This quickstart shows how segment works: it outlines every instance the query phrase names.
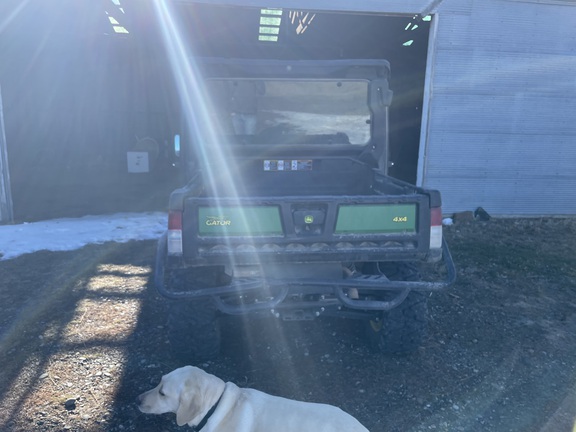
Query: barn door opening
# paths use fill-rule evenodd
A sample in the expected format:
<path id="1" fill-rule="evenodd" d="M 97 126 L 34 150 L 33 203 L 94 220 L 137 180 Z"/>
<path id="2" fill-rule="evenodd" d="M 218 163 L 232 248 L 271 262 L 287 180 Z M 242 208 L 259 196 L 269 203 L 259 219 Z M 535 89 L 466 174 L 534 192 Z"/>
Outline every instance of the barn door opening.
<path id="1" fill-rule="evenodd" d="M 185 33 L 184 38 L 191 45 L 191 50 L 195 55 L 211 57 L 281 59 L 385 59 L 390 62 L 392 71 L 390 86 L 395 94 L 390 111 L 390 175 L 415 184 L 417 170 L 426 66 L 431 17 L 418 15 L 375 13 L 361 13 L 213 5 L 209 3 L 183 2 L 175 4 L 175 12 Z M 149 35 L 146 44 L 158 43 L 158 39 L 151 40 Z"/>

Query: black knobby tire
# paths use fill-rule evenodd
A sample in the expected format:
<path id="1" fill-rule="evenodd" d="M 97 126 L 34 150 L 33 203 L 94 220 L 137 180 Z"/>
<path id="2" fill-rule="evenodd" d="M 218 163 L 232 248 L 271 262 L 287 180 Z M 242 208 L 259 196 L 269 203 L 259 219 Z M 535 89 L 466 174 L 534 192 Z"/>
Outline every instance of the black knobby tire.
<path id="1" fill-rule="evenodd" d="M 220 325 L 215 305 L 211 299 L 201 299 L 193 301 L 171 301 L 169 306 L 168 325 L 168 337 L 172 355 L 177 359 L 185 363 L 193 361 L 202 361 L 212 359 L 218 356 L 220 350 L 221 338 Z"/>
<path id="2" fill-rule="evenodd" d="M 190 300 L 169 300 L 167 327 L 168 327 L 168 337 L 172 355 L 177 359 L 184 362 L 209 360 L 217 357 L 220 351 L 221 337 L 219 314 L 215 303 L 210 297 Z M 217 286 L 226 282 L 223 278 L 223 274 L 220 268 L 206 267 L 181 272 L 173 271 L 169 276 L 169 282 L 171 287 L 185 290 L 191 287 L 204 287 Z"/>
<path id="3" fill-rule="evenodd" d="M 365 322 L 366 333 L 371 346 L 376 352 L 391 354 L 403 354 L 413 352 L 421 346 L 427 336 L 428 328 L 428 309 L 427 305 L 428 297 L 426 292 L 411 291 L 403 302 L 398 306 L 389 311 L 383 311 L 378 318 Z M 421 279 L 419 272 L 411 265 L 402 263 L 391 265 L 386 265 L 385 274 L 391 280 L 417 281 Z M 385 300 L 390 300 L 391 297 L 386 297 Z M 390 296 L 398 295 L 395 293 Z"/>

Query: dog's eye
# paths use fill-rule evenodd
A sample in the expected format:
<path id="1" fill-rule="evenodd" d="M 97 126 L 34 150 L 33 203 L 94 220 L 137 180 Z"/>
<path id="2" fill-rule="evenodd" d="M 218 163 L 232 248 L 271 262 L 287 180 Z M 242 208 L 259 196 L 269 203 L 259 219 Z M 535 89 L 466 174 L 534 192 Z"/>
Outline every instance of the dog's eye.
<path id="1" fill-rule="evenodd" d="M 161 390 L 159 390 L 160 397 L 161 396 L 165 396 L 165 393 Z"/>

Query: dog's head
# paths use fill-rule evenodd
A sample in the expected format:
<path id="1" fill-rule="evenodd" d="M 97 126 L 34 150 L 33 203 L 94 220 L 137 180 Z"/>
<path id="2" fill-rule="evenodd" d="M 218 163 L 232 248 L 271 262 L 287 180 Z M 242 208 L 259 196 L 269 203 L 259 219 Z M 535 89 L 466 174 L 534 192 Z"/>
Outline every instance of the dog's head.
<path id="1" fill-rule="evenodd" d="M 152 389 L 138 396 L 137 400 L 140 411 L 150 414 L 176 413 L 177 424 L 181 426 L 187 423 L 197 424 L 206 413 L 221 395 L 225 385 L 223 381 L 215 376 L 209 374 L 198 368 L 191 366 L 186 366 L 175 370 L 163 376 L 159 385 Z"/>

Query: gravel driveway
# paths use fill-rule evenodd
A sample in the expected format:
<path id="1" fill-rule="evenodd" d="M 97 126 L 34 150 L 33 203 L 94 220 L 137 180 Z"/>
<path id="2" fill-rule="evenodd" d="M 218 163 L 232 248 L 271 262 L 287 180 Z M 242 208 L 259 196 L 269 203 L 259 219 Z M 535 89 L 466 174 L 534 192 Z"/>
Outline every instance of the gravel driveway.
<path id="1" fill-rule="evenodd" d="M 224 352 L 219 359 L 198 365 L 221 378 L 282 396 L 337 405 L 358 418 L 370 431 L 572 431 L 576 414 L 576 219 L 495 219 L 487 222 L 460 223 L 444 229 L 458 268 L 458 282 L 448 291 L 432 294 L 429 305 L 431 325 L 429 339 L 417 353 L 403 357 L 372 354 L 366 347 L 357 323 L 330 319 L 307 322 L 250 321 L 230 318 L 224 322 Z M 95 245 L 71 252 L 39 252 L 0 262 L 0 431 L 168 431 L 187 430 L 176 426 L 173 415 L 155 416 L 140 414 L 133 403 L 137 395 L 155 385 L 163 374 L 183 364 L 168 353 L 165 329 L 165 304 L 150 284 L 155 242 Z"/>

